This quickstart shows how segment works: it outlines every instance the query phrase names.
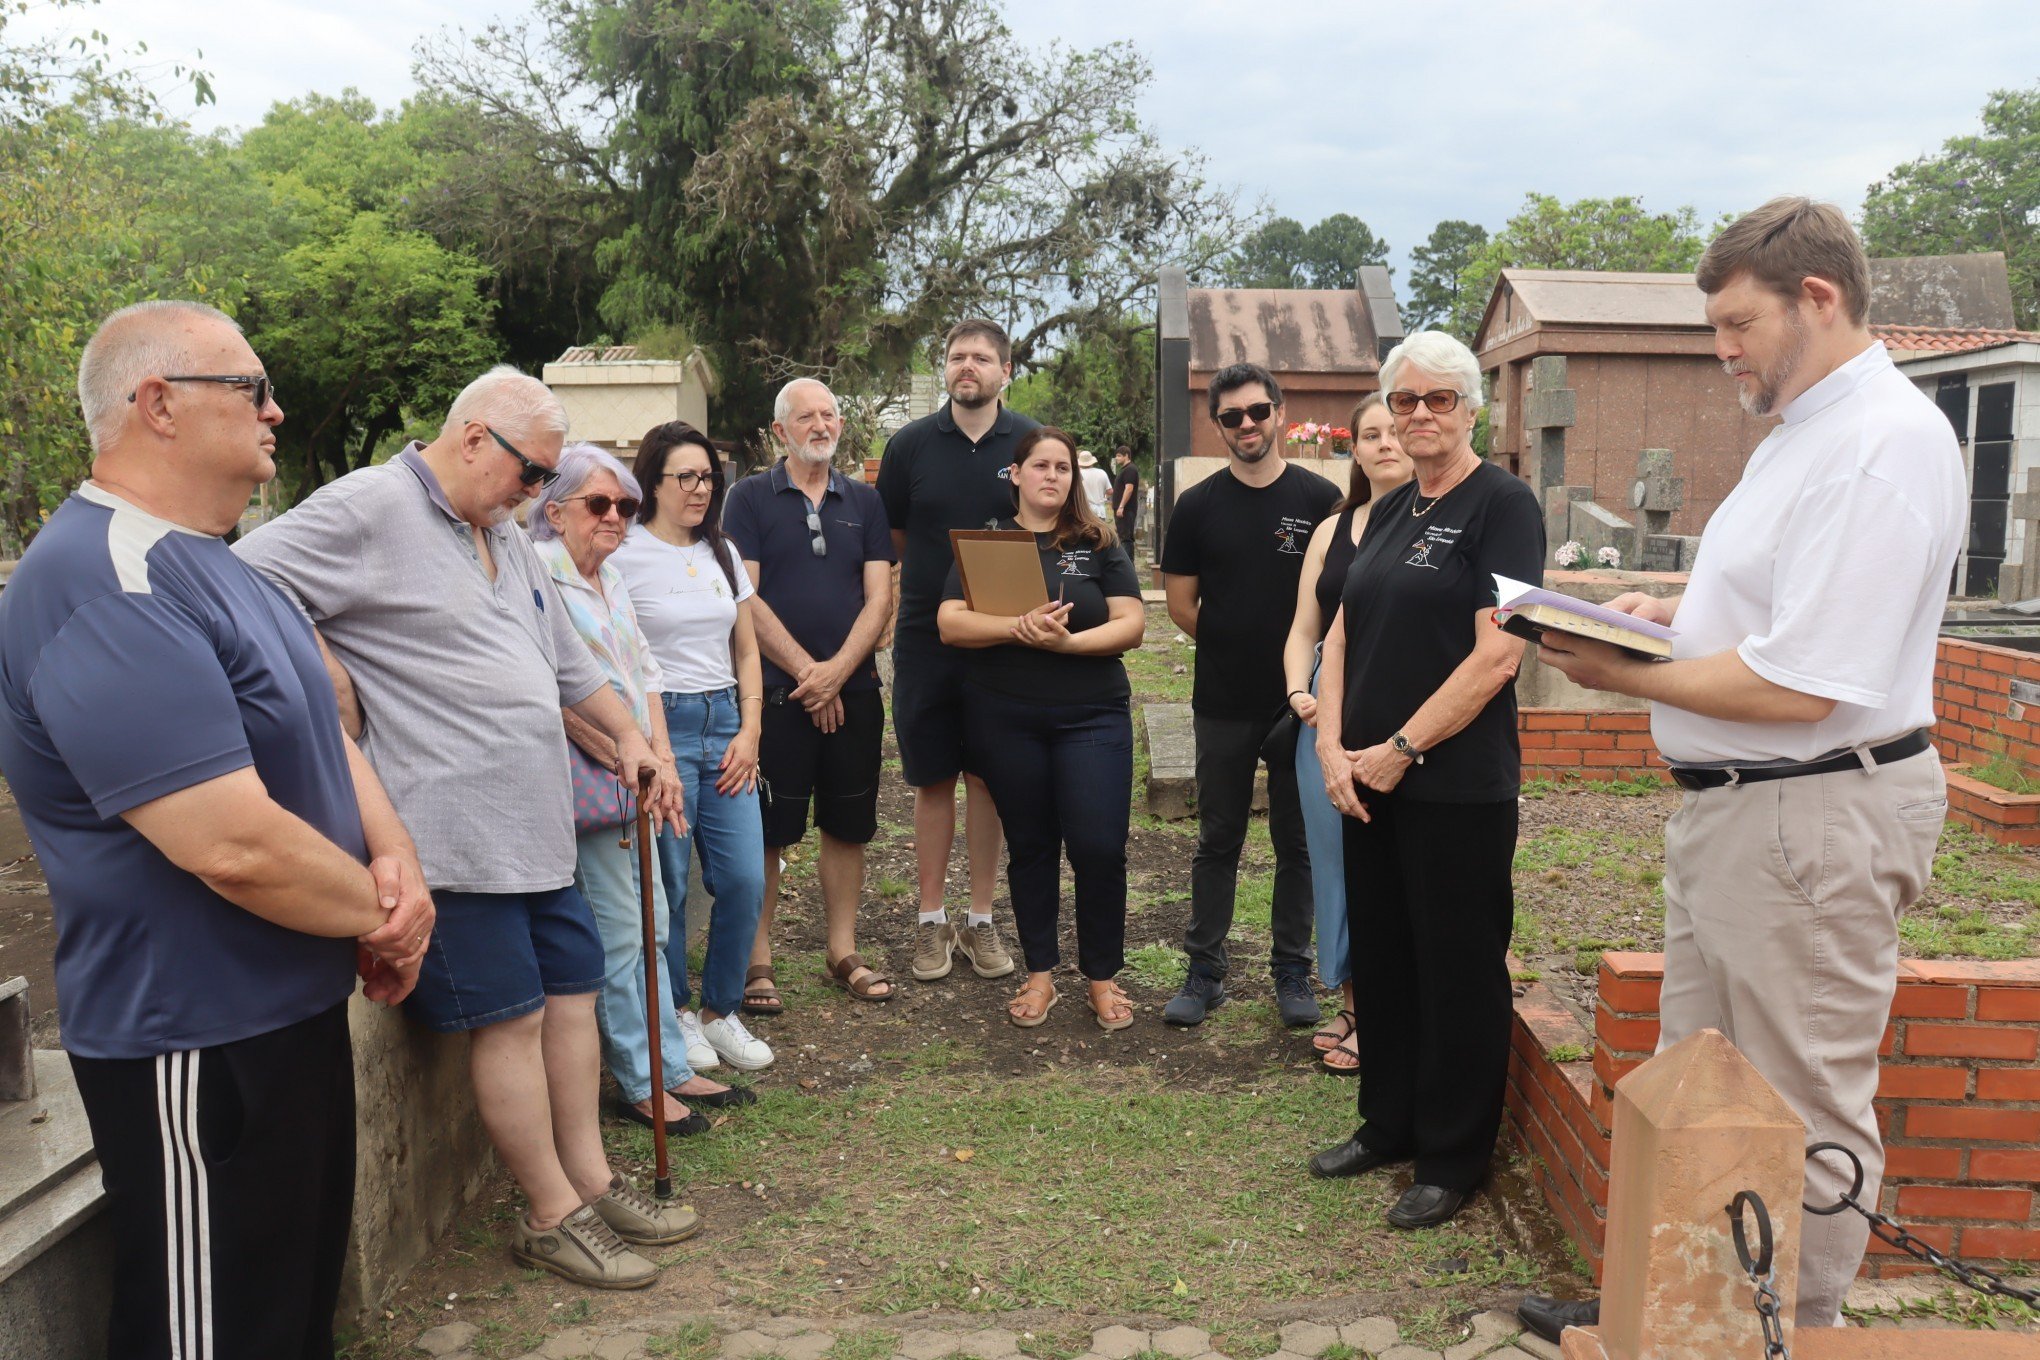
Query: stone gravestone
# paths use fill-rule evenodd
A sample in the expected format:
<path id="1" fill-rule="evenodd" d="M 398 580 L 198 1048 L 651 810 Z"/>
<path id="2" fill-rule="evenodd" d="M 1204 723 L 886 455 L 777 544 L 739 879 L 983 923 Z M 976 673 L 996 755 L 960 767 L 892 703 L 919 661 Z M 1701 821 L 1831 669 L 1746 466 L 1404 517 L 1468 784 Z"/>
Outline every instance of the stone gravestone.
<path id="1" fill-rule="evenodd" d="M 1690 570 L 1699 545 L 1697 536 L 1671 535 L 1669 526 L 1673 514 L 1684 508 L 1684 479 L 1673 476 L 1672 452 L 1665 449 L 1645 449 L 1639 454 L 1637 478 L 1631 492 L 1631 508 L 1642 513 L 1641 557 L 1634 565 L 1644 571 L 1677 572 Z"/>
<path id="2" fill-rule="evenodd" d="M 1998 598 L 2007 602 L 2016 602 L 2040 595 L 2040 487 L 2035 486 L 2033 472 L 2027 471 L 2024 489 L 2011 498 L 2010 519 L 2022 527 L 2021 561 L 2017 564 L 2006 563 L 2001 570 Z"/>
<path id="3" fill-rule="evenodd" d="M 1533 359 L 1530 368 L 1532 389 L 1524 397 L 1525 429 L 1530 436 L 1527 480 L 1542 498 L 1547 491 L 1565 483 L 1566 431 L 1576 424 L 1576 392 L 1566 387 L 1567 361 L 1563 356 L 1546 356 Z"/>

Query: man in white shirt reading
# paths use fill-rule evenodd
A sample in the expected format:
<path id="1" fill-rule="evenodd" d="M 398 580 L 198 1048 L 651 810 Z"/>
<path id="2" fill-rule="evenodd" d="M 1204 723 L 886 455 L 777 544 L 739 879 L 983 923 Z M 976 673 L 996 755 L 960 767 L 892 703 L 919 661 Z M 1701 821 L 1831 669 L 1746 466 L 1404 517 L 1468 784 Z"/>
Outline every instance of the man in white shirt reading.
<path id="1" fill-rule="evenodd" d="M 1679 629 L 1671 662 L 1640 662 L 1599 643 L 1551 634 L 1540 655 L 1581 685 L 1651 699 L 1654 741 L 1687 794 L 1666 828 L 1666 934 L 1661 1049 L 1705 1027 L 1722 1030 L 1804 1118 L 1812 1142 L 1839 1142 L 1863 1160 L 1862 1204 L 1875 1206 L 1885 1158 L 1873 1109 L 1881 1040 L 1896 984 L 1898 916 L 1926 887 L 1947 804 L 1939 757 L 1928 741 L 1937 632 L 1966 515 L 1962 459 L 1947 419 L 1902 375 L 1865 327 L 1869 270 L 1861 244 L 1839 209 L 1792 196 L 1773 200 L 1734 223 L 1706 250 L 1697 275 L 1720 357 L 1747 412 L 1781 417 L 1707 527 L 1687 592 L 1676 600 L 1625 594 L 1613 606 Z M 1796 1324 L 1832 1327 L 1867 1244 L 1867 1221 L 1848 1212 L 1803 1221 Z M 1852 1180 L 1845 1160 L 1830 1153 L 1807 1162 L 1807 1203 L 1833 1205 Z M 1592 1305 L 1525 1304 L 1525 1321 L 1582 1325 Z"/>

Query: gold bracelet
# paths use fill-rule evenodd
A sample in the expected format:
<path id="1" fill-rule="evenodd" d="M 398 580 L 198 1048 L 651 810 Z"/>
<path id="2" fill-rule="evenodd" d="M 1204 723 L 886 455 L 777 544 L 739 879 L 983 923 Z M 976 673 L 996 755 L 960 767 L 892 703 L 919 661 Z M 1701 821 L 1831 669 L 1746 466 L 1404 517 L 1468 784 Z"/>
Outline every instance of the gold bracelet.
<path id="1" fill-rule="evenodd" d="M 764 700 L 762 695 L 750 695 L 748 696 L 740 695 L 739 704 L 746 702 L 758 702 L 762 704 Z"/>

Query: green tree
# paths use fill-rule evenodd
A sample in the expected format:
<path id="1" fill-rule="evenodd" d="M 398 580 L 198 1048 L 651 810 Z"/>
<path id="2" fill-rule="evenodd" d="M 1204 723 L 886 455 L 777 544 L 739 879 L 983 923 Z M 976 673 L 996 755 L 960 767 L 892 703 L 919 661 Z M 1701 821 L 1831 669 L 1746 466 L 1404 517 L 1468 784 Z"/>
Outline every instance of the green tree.
<path id="1" fill-rule="evenodd" d="M 2019 325 L 2040 328 L 2040 86 L 2021 91 L 2003 90 L 1990 94 L 1982 113 L 1983 133 L 1947 139 L 1939 152 L 1902 165 L 1869 187 L 1861 216 L 1865 244 L 1873 256 L 2002 251 L 2006 257 Z"/>
<path id="2" fill-rule="evenodd" d="M 1238 288 L 1265 288 L 1352 289 L 1361 265 L 1387 263 L 1389 248 L 1363 221 L 1349 214 L 1333 214 L 1307 229 L 1294 219 L 1278 216 L 1247 235 L 1223 266 L 1226 286 Z"/>
<path id="3" fill-rule="evenodd" d="M 1404 319 L 1409 332 L 1435 327 L 1452 317 L 1460 308 L 1462 289 L 1461 281 L 1474 257 L 1489 239 L 1484 226 L 1455 219 L 1437 224 L 1424 245 L 1415 248 L 1411 255 L 1412 268 Z M 1460 339 L 1470 341 L 1471 335 L 1459 335 Z"/>
<path id="4" fill-rule="evenodd" d="M 1551 269 L 1644 272 L 1682 272 L 1695 268 L 1706 241 L 1693 208 L 1687 205 L 1669 213 L 1649 213 L 1636 198 L 1584 199 L 1567 204 L 1552 196 L 1532 193 L 1515 216 L 1477 252 L 1460 276 L 1458 297 L 1445 330 L 1472 340 L 1501 270 L 1508 267 Z"/>
<path id="5" fill-rule="evenodd" d="M 1037 369 L 1016 381 L 1007 394 L 1010 405 L 1044 423 L 1059 426 L 1095 453 L 1103 466 L 1109 463 L 1110 450 L 1121 444 L 1129 446 L 1142 469 L 1152 469 L 1154 448 L 1154 328 L 1151 319 L 1131 314 L 1116 327 L 1095 330 L 1065 345 Z"/>

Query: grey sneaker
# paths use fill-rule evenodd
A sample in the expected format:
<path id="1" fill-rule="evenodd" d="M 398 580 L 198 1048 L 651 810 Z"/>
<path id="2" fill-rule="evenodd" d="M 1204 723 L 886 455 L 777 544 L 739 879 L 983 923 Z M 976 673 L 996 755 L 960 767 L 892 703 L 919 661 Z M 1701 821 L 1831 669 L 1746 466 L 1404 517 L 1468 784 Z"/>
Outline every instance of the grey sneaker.
<path id="1" fill-rule="evenodd" d="M 957 946 L 958 931 L 946 921 L 918 923 L 916 927 L 916 950 L 911 968 L 912 976 L 919 981 L 934 981 L 945 977 L 951 972 L 953 952 Z"/>
<path id="2" fill-rule="evenodd" d="M 1193 971 L 1188 974 L 1180 992 L 1165 1005 L 1163 1015 L 1165 1022 L 1174 1026 L 1189 1027 L 1203 1023 L 1209 1011 L 1223 1005 L 1226 999 L 1222 981 Z"/>
<path id="3" fill-rule="evenodd" d="M 701 1219 L 691 1206 L 662 1203 L 618 1175 L 614 1175 L 609 1191 L 590 1206 L 624 1242 L 636 1245 L 663 1246 L 683 1241 L 696 1235 L 701 1227 Z"/>
<path id="4" fill-rule="evenodd" d="M 514 1227 L 511 1254 L 518 1263 L 552 1272 L 574 1282 L 597 1288 L 620 1290 L 645 1288 L 658 1277 L 657 1267 L 627 1247 L 592 1206 L 583 1206 L 550 1230 L 535 1229 L 521 1216 Z"/>
<path id="5" fill-rule="evenodd" d="M 989 920 L 978 926 L 966 925 L 957 931 L 956 947 L 970 962 L 974 972 L 984 978 L 998 978 L 1012 973 L 1016 966 L 1013 958 L 1000 941 L 994 923 Z"/>

